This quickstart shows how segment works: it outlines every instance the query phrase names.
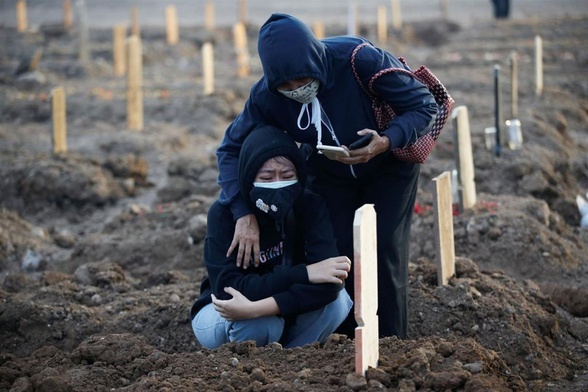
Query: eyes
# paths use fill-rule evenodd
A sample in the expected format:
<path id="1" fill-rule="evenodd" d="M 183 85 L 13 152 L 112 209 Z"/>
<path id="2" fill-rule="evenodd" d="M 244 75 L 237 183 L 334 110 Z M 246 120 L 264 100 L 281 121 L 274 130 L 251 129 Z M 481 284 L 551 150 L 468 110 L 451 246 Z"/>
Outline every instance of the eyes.
<path id="1" fill-rule="evenodd" d="M 256 181 L 261 182 L 289 181 L 297 179 L 296 171 L 292 170 L 288 170 L 278 174 L 277 172 L 265 172 L 259 175 L 256 179 Z"/>

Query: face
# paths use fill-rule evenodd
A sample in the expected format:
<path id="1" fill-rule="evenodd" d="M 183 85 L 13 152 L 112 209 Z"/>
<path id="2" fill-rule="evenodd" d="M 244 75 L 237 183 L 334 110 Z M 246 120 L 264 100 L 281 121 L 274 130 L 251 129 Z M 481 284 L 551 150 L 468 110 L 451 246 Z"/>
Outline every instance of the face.
<path id="1" fill-rule="evenodd" d="M 265 162 L 258 172 L 255 178 L 255 182 L 266 182 L 289 181 L 297 179 L 297 173 L 294 164 L 286 157 L 282 156 L 271 158 Z"/>
<path id="2" fill-rule="evenodd" d="M 296 89 L 306 85 L 311 82 L 314 78 L 298 78 L 300 79 L 296 79 L 290 80 L 278 86 L 278 90 L 289 91 L 297 90 Z"/>

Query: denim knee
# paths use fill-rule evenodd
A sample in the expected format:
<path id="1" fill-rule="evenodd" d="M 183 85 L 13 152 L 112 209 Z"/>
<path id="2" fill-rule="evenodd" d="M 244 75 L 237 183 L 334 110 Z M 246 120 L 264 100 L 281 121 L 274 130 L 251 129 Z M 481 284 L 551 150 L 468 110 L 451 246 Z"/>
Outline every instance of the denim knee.
<path id="1" fill-rule="evenodd" d="M 252 340 L 256 342 L 257 346 L 263 346 L 273 342 L 279 341 L 283 332 L 284 326 L 284 321 L 282 318 L 275 316 L 267 316 L 258 318 L 238 321 L 228 323 L 228 332 L 229 340 L 231 341 L 244 342 L 242 341 Z"/>

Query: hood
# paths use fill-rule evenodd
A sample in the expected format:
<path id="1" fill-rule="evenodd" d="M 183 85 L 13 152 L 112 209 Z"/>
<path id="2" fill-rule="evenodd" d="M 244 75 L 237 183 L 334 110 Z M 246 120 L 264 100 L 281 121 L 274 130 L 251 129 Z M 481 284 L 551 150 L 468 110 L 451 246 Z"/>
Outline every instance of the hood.
<path id="1" fill-rule="evenodd" d="M 275 13 L 261 26 L 258 42 L 258 50 L 267 84 L 270 91 L 276 94 L 278 86 L 289 80 L 301 78 L 315 78 L 319 80 L 321 85 L 319 91 L 326 85 L 327 66 L 325 45 L 315 37 L 310 28 L 304 23 L 290 15 Z"/>
<path id="2" fill-rule="evenodd" d="M 241 148 L 239 159 L 239 167 L 238 172 L 239 178 L 240 190 L 245 199 L 249 201 L 249 195 L 253 187 L 253 183 L 258 171 L 265 162 L 269 159 L 278 156 L 286 156 L 292 161 L 297 171 L 298 180 L 303 190 L 306 182 L 306 176 L 305 161 L 301 152 L 292 137 L 279 129 L 272 126 L 261 126 L 254 129 L 246 138 Z"/>

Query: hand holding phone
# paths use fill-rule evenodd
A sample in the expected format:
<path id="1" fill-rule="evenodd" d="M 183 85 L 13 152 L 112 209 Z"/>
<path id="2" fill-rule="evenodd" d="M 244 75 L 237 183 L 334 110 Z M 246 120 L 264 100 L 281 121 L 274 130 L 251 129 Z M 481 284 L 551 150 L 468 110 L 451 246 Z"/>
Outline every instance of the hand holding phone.
<path id="1" fill-rule="evenodd" d="M 318 151 L 324 155 L 328 158 L 332 160 L 337 160 L 338 157 L 348 157 L 350 156 L 347 150 L 346 150 L 342 147 L 331 146 L 325 145 L 317 145 L 316 147 Z"/>
<path id="2" fill-rule="evenodd" d="M 364 147 L 368 145 L 372 139 L 374 135 L 371 131 L 370 133 L 367 134 L 362 136 L 362 137 L 351 144 L 349 146 L 349 150 L 353 150 Z"/>

